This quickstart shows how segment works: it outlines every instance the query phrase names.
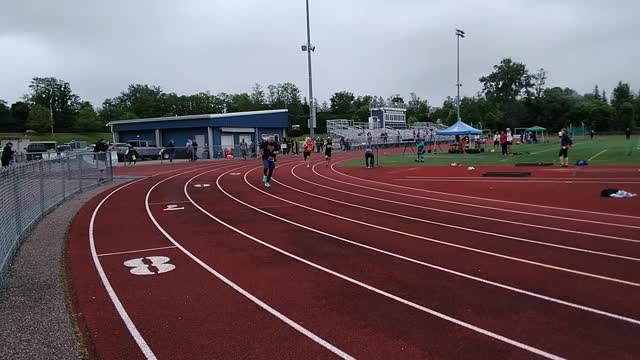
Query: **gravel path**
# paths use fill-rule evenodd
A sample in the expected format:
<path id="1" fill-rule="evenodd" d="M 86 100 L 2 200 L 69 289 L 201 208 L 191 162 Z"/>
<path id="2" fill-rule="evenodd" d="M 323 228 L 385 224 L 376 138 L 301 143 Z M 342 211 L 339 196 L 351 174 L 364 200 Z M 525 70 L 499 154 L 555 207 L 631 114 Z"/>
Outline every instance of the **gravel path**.
<path id="1" fill-rule="evenodd" d="M 118 179 L 108 184 L 77 194 L 54 210 L 41 221 L 23 243 L 17 253 L 9 272 L 5 288 L 0 288 L 0 359 L 82 359 L 87 357 L 82 342 L 71 314 L 67 294 L 63 264 L 64 247 L 66 232 L 76 213 L 86 202 L 99 193 L 124 182 Z"/>

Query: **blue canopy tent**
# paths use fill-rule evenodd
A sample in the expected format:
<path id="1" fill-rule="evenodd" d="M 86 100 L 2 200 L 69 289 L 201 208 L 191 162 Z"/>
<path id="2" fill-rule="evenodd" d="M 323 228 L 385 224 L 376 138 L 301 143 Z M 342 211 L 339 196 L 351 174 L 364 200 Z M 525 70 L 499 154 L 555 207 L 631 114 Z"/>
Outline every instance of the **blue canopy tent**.
<path id="1" fill-rule="evenodd" d="M 460 120 L 448 128 L 436 132 L 437 135 L 442 136 L 472 135 L 482 135 L 482 131 L 478 129 L 474 128 Z M 480 149 L 480 143 L 476 141 L 475 149 L 459 149 L 457 142 L 450 147 L 449 152 L 457 152 L 461 151 L 466 152 L 477 152 L 484 151 L 484 149 Z M 467 144 L 468 147 L 471 144 Z"/>
<path id="2" fill-rule="evenodd" d="M 436 132 L 437 135 L 445 136 L 466 135 L 481 135 L 482 131 L 472 127 L 461 121 L 459 121 L 454 124 L 448 128 Z"/>

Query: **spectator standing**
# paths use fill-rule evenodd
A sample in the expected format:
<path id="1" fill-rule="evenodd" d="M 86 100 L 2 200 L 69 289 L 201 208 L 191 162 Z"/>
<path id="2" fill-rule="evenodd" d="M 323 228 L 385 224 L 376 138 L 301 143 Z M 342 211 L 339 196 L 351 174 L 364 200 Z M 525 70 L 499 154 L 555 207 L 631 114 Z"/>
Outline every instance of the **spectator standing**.
<path id="1" fill-rule="evenodd" d="M 241 156 L 242 156 L 245 161 L 247 159 L 248 151 L 248 144 L 246 143 L 244 139 L 242 139 L 240 145 Z"/>
<path id="2" fill-rule="evenodd" d="M 631 135 L 631 131 L 629 127 L 627 129 L 626 127 L 625 135 L 627 140 L 629 140 Z"/>
<path id="3" fill-rule="evenodd" d="M 496 131 L 493 138 L 494 142 L 494 149 L 496 149 L 500 147 L 500 133 Z"/>
<path id="4" fill-rule="evenodd" d="M 512 133 L 509 127 L 506 131 L 507 139 L 507 144 L 508 154 L 510 154 L 512 153 L 513 137 Z"/>
<path id="5" fill-rule="evenodd" d="M 505 131 L 502 131 L 501 135 L 500 133 L 500 143 L 502 151 L 502 155 L 504 156 L 508 155 L 508 150 L 507 135 Z"/>
<path id="6" fill-rule="evenodd" d="M 12 158 L 15 152 L 12 148 L 13 144 L 9 141 L 3 149 L 1 160 L 2 167 L 6 167 L 10 165 L 11 163 Z"/>
<path id="7" fill-rule="evenodd" d="M 170 163 L 172 163 L 175 157 L 175 144 L 173 140 L 170 140 L 166 147 L 166 149 L 168 157 Z"/>
<path id="8" fill-rule="evenodd" d="M 568 161 L 568 152 L 569 148 L 573 145 L 572 141 L 569 136 L 566 128 L 563 128 L 561 132 L 563 136 L 562 135 L 561 142 L 561 148 L 559 153 L 560 161 L 562 167 L 567 167 L 569 166 Z"/>
<path id="9" fill-rule="evenodd" d="M 193 150 L 193 161 L 196 161 L 198 159 L 197 152 L 199 144 L 198 144 L 196 140 L 193 140 L 192 144 Z"/>

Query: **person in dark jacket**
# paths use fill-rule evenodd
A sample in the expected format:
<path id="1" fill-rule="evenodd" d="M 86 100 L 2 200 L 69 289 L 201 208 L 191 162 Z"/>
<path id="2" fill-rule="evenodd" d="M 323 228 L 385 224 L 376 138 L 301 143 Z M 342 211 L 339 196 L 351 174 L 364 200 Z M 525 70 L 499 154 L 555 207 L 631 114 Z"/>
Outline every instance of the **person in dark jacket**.
<path id="1" fill-rule="evenodd" d="M 3 149 L 1 160 L 2 167 L 10 166 L 11 160 L 15 152 L 12 148 L 13 144 L 9 141 Z"/>
<path id="2" fill-rule="evenodd" d="M 573 145 L 572 141 L 567 132 L 567 128 L 563 128 L 561 132 L 562 133 L 561 142 L 561 148 L 559 153 L 560 161 L 562 167 L 568 167 L 569 165 L 568 160 L 568 152 L 569 148 Z"/>
<path id="3" fill-rule="evenodd" d="M 175 157 L 175 153 L 176 149 L 175 148 L 175 144 L 173 140 L 170 140 L 166 147 L 166 149 L 169 161 L 172 163 Z"/>

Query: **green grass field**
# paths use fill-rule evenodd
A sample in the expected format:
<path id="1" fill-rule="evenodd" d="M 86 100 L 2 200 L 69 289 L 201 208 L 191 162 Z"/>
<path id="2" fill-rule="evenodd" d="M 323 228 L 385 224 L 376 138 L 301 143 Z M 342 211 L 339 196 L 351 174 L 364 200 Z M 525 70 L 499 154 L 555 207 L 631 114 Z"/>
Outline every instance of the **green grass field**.
<path id="1" fill-rule="evenodd" d="M 62 144 L 67 143 L 73 140 L 85 141 L 89 144 L 94 144 L 98 140 L 103 138 L 109 141 L 112 139 L 111 133 L 56 133 L 52 136 L 51 134 L 32 134 L 10 133 L 0 133 L 0 139 L 20 139 L 25 138 L 34 141 L 56 141 L 59 145 Z"/>
<path id="2" fill-rule="evenodd" d="M 553 139 L 549 143 L 535 144 L 513 145 L 512 152 L 528 152 L 528 155 L 514 155 L 507 157 L 501 156 L 501 150 L 497 149 L 492 153 L 493 146 L 485 146 L 485 153 L 473 154 L 451 154 L 441 151 L 436 154 L 425 154 L 425 163 L 415 163 L 415 148 L 411 151 L 407 150 L 406 155 L 398 154 L 384 155 L 386 149 L 378 149 L 380 166 L 447 166 L 454 162 L 458 162 L 465 166 L 512 165 L 519 163 L 538 163 L 538 162 L 559 164 L 558 152 L 560 148 L 558 139 Z M 609 137 L 597 137 L 593 140 L 578 138 L 573 139 L 574 145 L 569 152 L 570 164 L 575 164 L 575 160 L 587 160 L 590 165 L 640 164 L 640 144 L 639 137 L 635 136 L 628 140 L 621 136 L 613 136 Z M 362 166 L 362 159 L 354 159 L 343 164 L 346 166 Z"/>

